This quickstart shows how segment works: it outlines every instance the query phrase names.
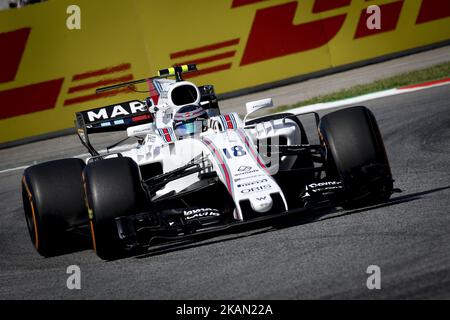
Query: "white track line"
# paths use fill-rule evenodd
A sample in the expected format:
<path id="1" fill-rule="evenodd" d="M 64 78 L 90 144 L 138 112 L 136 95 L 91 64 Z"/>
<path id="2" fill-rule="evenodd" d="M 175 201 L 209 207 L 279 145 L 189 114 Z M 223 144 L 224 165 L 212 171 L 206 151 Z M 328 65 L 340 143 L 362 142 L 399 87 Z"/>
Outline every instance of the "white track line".
<path id="1" fill-rule="evenodd" d="M 286 110 L 281 113 L 287 112 L 299 114 L 328 109 L 339 107 L 385 97 L 414 92 L 450 84 L 450 80 L 444 80 L 444 81 L 425 86 L 420 87 L 406 88 L 401 88 L 391 89 L 373 93 L 367 94 L 352 98 L 345 99 L 337 101 L 325 103 L 320 103 L 312 105 Z M 29 165 L 23 166 L 1 170 L 0 169 L 0 174 L 26 169 Z M 121 147 L 116 148 L 115 151 L 126 150 L 131 147 L 130 145 L 126 145 Z M 91 155 L 85 153 L 79 155 L 73 157 L 75 158 L 84 158 Z M 107 150 L 100 150 L 99 153 L 103 153 Z"/>
<path id="2" fill-rule="evenodd" d="M 25 168 L 29 167 L 29 165 L 25 165 L 27 166 L 24 166 L 13 168 L 2 170 L 1 169 L 0 174 L 11 172 L 19 170 L 27 169 Z"/>
<path id="3" fill-rule="evenodd" d="M 398 88 L 381 91 L 373 93 L 367 94 L 352 98 L 350 98 L 332 102 L 322 103 L 285 110 L 282 113 L 288 112 L 297 114 L 329 109 L 363 102 L 375 99 L 402 94 L 404 94 L 422 90 L 446 85 L 450 85 L 450 79 L 442 82 L 426 86 L 421 87 L 407 88 Z"/>
<path id="4" fill-rule="evenodd" d="M 34 163 L 32 164 L 26 165 L 18 167 L 1 170 L 0 169 L 0 174 L 16 171 L 25 169 L 32 165 L 38 164 L 39 163 Z M 116 147 L 113 152 L 117 152 L 127 150 L 134 146 L 132 145 L 123 145 L 125 146 Z M 91 155 L 87 153 L 82 153 L 84 154 L 81 154 L 73 156 L 73 158 L 87 158 L 91 156 Z M 98 152 L 102 154 L 108 152 L 106 151 L 108 150 L 104 149 L 99 151 Z"/>

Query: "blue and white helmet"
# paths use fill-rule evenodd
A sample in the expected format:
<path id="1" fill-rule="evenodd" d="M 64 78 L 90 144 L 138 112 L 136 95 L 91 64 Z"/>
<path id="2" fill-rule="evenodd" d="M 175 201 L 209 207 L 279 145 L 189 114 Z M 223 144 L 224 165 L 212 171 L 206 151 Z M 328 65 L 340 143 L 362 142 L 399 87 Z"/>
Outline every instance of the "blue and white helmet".
<path id="1" fill-rule="evenodd" d="M 203 127 L 203 123 L 202 119 L 208 118 L 206 110 L 200 106 L 196 105 L 187 105 L 180 108 L 175 114 L 173 120 L 175 133 L 179 139 L 180 138 L 202 132 Z"/>

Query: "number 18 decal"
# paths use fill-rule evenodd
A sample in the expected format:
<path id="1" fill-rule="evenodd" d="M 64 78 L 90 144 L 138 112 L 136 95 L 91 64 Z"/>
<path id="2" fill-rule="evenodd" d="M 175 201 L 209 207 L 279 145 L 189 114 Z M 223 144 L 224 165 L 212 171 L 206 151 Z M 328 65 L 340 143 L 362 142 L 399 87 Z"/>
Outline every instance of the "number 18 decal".
<path id="1" fill-rule="evenodd" d="M 246 151 L 244 150 L 242 146 L 235 146 L 231 148 L 231 154 L 227 148 L 224 148 L 223 151 L 225 155 L 228 159 L 231 159 L 233 157 L 238 157 L 246 155 Z"/>

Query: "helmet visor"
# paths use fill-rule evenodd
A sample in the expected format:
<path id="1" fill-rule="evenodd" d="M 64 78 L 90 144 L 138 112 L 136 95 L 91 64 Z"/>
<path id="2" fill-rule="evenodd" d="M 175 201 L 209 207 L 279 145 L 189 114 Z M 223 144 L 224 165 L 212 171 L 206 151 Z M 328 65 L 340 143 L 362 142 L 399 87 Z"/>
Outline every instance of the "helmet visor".
<path id="1" fill-rule="evenodd" d="M 192 121 L 182 122 L 175 124 L 175 126 L 174 130 L 177 137 L 182 137 L 191 135 L 202 132 L 202 121 L 193 119 Z"/>

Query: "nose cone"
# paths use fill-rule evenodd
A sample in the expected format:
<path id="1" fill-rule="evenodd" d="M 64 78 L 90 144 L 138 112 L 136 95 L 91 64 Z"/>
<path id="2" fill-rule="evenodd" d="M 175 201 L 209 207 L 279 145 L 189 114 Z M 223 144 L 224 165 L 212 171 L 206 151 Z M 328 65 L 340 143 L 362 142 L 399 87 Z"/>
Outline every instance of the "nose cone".
<path id="1" fill-rule="evenodd" d="M 250 198 L 250 203 L 253 210 L 257 212 L 264 213 L 268 212 L 272 208 L 273 204 L 273 201 L 270 195 L 266 194 L 267 195 L 257 195 Z"/>

